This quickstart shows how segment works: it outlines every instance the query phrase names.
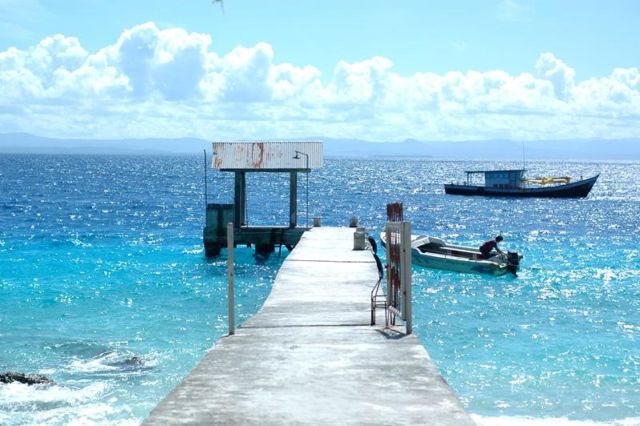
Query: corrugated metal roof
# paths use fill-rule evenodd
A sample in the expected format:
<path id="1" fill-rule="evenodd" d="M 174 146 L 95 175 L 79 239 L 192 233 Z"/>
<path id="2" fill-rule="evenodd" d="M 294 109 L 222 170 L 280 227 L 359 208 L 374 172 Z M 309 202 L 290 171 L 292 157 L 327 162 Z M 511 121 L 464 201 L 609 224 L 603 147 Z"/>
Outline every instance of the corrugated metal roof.
<path id="1" fill-rule="evenodd" d="M 217 169 L 246 170 L 301 170 L 322 168 L 323 162 L 323 142 L 213 142 L 213 152 L 212 167 Z"/>

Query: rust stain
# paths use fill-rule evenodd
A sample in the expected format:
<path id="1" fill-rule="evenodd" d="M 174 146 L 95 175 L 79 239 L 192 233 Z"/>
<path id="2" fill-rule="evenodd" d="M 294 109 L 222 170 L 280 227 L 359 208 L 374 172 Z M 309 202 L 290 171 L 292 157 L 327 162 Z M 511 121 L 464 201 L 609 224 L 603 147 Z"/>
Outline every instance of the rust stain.
<path id="1" fill-rule="evenodd" d="M 218 156 L 220 148 L 218 144 L 214 143 L 213 143 L 212 147 L 213 149 L 212 166 L 213 168 L 217 168 L 219 169 L 221 165 L 221 157 L 219 154 Z"/>
<path id="2" fill-rule="evenodd" d="M 256 170 L 256 171 L 281 168 L 286 169 L 300 169 L 300 162 L 292 160 L 294 148 L 299 148 L 309 152 L 308 164 L 312 163 L 318 150 L 316 146 L 305 147 L 301 142 L 299 145 L 292 145 L 285 143 L 256 142 L 236 142 L 216 143 L 214 146 L 214 153 L 211 164 L 215 169 L 237 169 Z"/>
<path id="3" fill-rule="evenodd" d="M 256 169 L 262 169 L 264 160 L 264 143 L 260 142 L 261 143 L 252 143 L 251 150 L 251 156 L 254 161 L 251 166 Z"/>

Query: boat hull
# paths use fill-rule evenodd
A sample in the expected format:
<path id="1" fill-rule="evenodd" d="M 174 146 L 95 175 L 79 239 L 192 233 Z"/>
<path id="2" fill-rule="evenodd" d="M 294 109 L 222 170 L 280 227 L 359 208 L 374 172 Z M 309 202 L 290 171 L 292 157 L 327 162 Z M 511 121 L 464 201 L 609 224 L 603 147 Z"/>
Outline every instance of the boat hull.
<path id="1" fill-rule="evenodd" d="M 551 198 L 582 198 L 588 195 L 600 175 L 597 175 L 591 178 L 564 185 L 559 185 L 548 187 L 522 188 L 489 188 L 482 186 L 467 185 L 449 184 L 445 184 L 445 193 L 453 195 L 495 196 L 506 197 L 528 197 Z"/>
<path id="2" fill-rule="evenodd" d="M 499 276 L 509 273 L 516 274 L 521 256 L 516 253 L 509 253 L 509 255 L 498 255 L 489 259 L 482 259 L 479 251 L 475 248 L 451 245 L 440 239 L 435 239 L 438 243 L 440 247 L 437 252 L 420 249 L 430 242 L 435 240 L 427 236 L 419 235 L 421 236 L 411 235 L 411 248 L 412 264 L 417 266 L 434 269 L 447 270 L 456 272 L 485 274 Z M 382 245 L 386 250 L 386 235 L 383 231 L 380 236 Z M 515 260 L 511 260 L 510 256 L 515 256 Z"/>
<path id="3" fill-rule="evenodd" d="M 452 258 L 453 257 L 446 258 L 420 253 L 417 249 L 412 249 L 412 264 L 419 266 L 434 269 L 447 270 L 456 272 L 486 274 L 497 276 L 501 276 L 510 272 L 505 264 L 501 264 L 491 261 L 474 261 Z"/>

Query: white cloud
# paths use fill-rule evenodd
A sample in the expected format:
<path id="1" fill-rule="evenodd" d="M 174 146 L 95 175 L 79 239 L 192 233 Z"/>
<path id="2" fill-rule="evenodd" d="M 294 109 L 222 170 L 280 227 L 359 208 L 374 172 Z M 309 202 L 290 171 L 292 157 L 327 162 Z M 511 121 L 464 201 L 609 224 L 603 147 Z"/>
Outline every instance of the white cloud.
<path id="1" fill-rule="evenodd" d="M 192 136 L 240 139 L 292 137 L 315 135 L 383 140 L 395 140 L 407 138 L 451 140 L 500 138 L 533 139 L 640 137 L 640 128 L 635 124 L 640 114 L 640 71 L 636 68 L 614 69 L 610 76 L 576 81 L 575 70 L 551 53 L 542 53 L 538 59 L 532 58 L 532 72 L 515 75 L 499 70 L 483 72 L 469 70 L 438 74 L 426 71 L 407 76 L 396 73 L 390 59 L 377 57 L 358 62 L 339 61 L 330 75 L 323 76 L 315 66 L 278 63 L 273 48 L 265 42 L 248 48 L 240 46 L 225 54 L 215 53 L 210 36 L 176 28 L 160 29 L 152 22 L 125 30 L 114 43 L 92 53 L 86 51 L 77 38 L 54 34 L 26 51 L 12 48 L 0 53 L 0 106 L 5 112 L 0 117 L 0 132 L 10 129 L 52 136 L 127 137 Z"/>
<path id="2" fill-rule="evenodd" d="M 165 99 L 172 100 L 190 99 L 199 95 L 199 85 L 204 75 L 208 48 L 212 40 L 208 35 L 194 33 L 190 34 L 182 29 L 173 29 L 161 30 L 153 23 L 147 23 L 123 32 L 116 44 L 107 48 L 107 57 L 113 61 L 112 65 L 128 80 L 132 96 L 142 99 L 152 96 L 160 96 Z"/>
<path id="3" fill-rule="evenodd" d="M 314 103 L 322 91 L 321 74 L 318 69 L 310 66 L 306 66 L 301 68 L 288 64 L 280 64 L 272 67 L 270 74 L 270 84 L 273 89 L 273 97 L 277 100 L 285 100 L 295 98 L 299 98 L 310 103 Z"/>
<path id="4" fill-rule="evenodd" d="M 266 102 L 272 99 L 272 87 L 269 83 L 269 78 L 272 67 L 273 51 L 270 45 L 261 43 L 252 48 L 238 47 L 224 57 L 222 63 L 221 76 L 224 82 L 221 93 L 221 100 L 231 102 Z"/>
<path id="5" fill-rule="evenodd" d="M 543 53 L 538 60 L 536 64 L 536 69 L 540 77 L 549 81 L 553 84 L 557 97 L 564 98 L 569 97 L 574 86 L 575 71 L 569 67 L 551 53 Z"/>
<path id="6" fill-rule="evenodd" d="M 348 63 L 344 61 L 340 61 L 335 68 L 333 78 L 327 88 L 329 101 L 336 104 L 345 104 L 349 105 L 353 104 L 374 103 L 380 98 L 385 97 L 387 78 L 392 67 L 392 63 L 388 59 L 380 57 L 376 57 L 369 60 L 353 63 Z"/>

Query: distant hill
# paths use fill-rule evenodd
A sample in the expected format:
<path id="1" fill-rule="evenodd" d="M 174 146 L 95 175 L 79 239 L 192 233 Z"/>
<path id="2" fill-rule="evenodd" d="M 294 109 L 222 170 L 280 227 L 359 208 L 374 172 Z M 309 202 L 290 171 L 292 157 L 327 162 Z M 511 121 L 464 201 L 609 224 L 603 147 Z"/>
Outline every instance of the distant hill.
<path id="1" fill-rule="evenodd" d="M 21 133 L 0 134 L 0 153 L 68 154 L 169 154 L 200 153 L 204 148 L 211 152 L 211 143 L 201 139 L 190 138 L 172 139 L 122 139 L 112 140 L 90 139 L 59 139 L 42 137 Z"/>
<path id="2" fill-rule="evenodd" d="M 473 160 L 522 160 L 524 154 L 527 160 L 555 159 L 560 160 L 640 160 L 640 139 L 612 140 L 574 140 L 525 142 L 500 140 L 490 141 L 432 141 L 424 142 L 410 139 L 400 142 L 373 142 L 351 139 L 336 139 L 317 137 L 302 140 L 319 140 L 324 142 L 324 152 L 326 157 L 357 158 L 383 158 L 392 159 L 419 158 Z M 84 154 L 152 154 L 156 155 L 197 154 L 204 150 L 211 151 L 211 141 L 193 138 L 169 139 L 130 139 L 110 140 L 88 139 L 58 139 L 42 137 L 21 133 L 0 134 L 0 153 L 22 153 L 45 154 L 65 153 Z"/>
<path id="3" fill-rule="evenodd" d="M 523 156 L 528 160 L 640 160 L 640 139 L 626 140 L 575 140 L 522 142 L 501 140 L 487 141 L 432 141 L 424 142 L 413 140 L 407 140 L 397 143 L 373 143 L 364 141 L 329 139 L 325 139 L 325 156 L 333 155 L 343 157 L 409 158 L 422 157 L 439 159 L 478 160 L 522 160 Z"/>

